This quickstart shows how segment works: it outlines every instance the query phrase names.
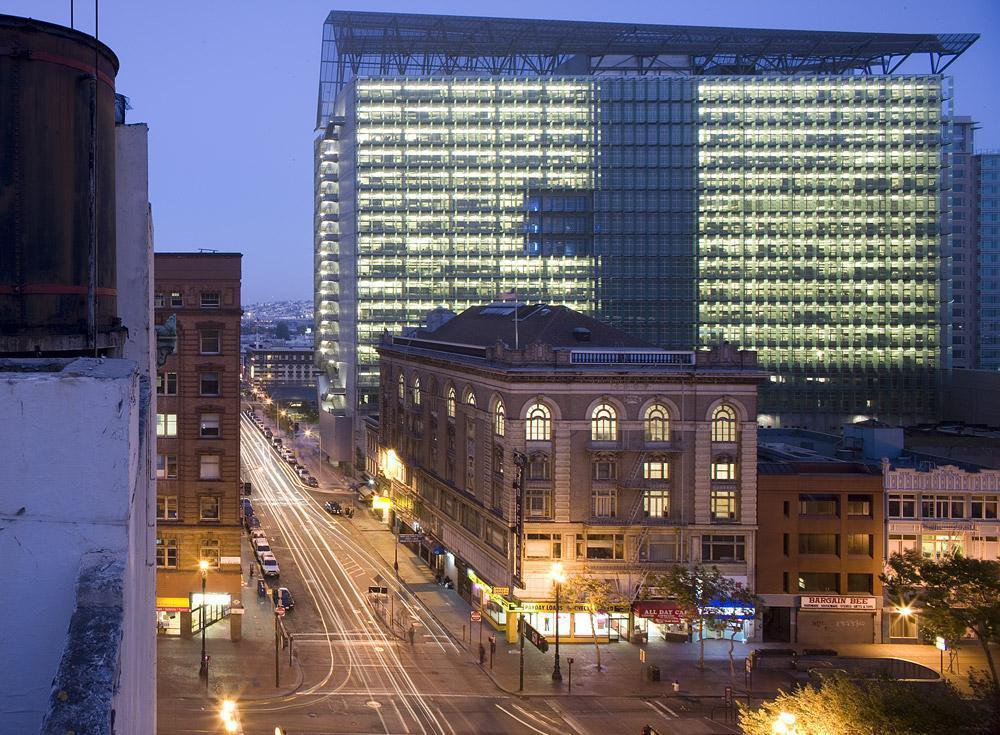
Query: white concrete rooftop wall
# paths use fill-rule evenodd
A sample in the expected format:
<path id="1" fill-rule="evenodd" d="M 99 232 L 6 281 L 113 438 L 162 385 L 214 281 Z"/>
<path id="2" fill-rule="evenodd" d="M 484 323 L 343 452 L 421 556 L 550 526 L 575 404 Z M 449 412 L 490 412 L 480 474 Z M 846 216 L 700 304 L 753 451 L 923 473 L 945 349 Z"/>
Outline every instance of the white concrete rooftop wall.
<path id="1" fill-rule="evenodd" d="M 0 732 L 37 733 L 48 706 L 52 682 L 60 662 L 75 601 L 75 589 L 83 554 L 98 549 L 128 555 L 128 531 L 132 510 L 132 493 L 139 468 L 139 375 L 135 361 L 80 359 L 69 361 L 39 360 L 0 360 L 0 588 L 4 604 L 0 627 Z M 39 369 L 46 364 L 62 369 Z"/>

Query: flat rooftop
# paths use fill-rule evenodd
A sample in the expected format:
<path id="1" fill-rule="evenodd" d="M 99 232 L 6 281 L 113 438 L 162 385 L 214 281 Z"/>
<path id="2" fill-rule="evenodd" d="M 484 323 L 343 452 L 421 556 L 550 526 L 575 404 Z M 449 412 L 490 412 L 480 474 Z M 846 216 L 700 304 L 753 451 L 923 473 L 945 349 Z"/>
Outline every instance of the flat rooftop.
<path id="1" fill-rule="evenodd" d="M 460 75 L 537 76 L 556 74 L 648 75 L 660 73 L 702 75 L 788 74 L 891 74 L 912 56 L 926 57 L 931 74 L 941 73 L 980 37 L 975 33 L 894 33 L 744 28 L 510 18 L 339 10 L 330 12 L 324 24 L 317 127 L 323 129 L 331 117 L 335 98 L 352 78 L 368 76 L 456 76 Z"/>

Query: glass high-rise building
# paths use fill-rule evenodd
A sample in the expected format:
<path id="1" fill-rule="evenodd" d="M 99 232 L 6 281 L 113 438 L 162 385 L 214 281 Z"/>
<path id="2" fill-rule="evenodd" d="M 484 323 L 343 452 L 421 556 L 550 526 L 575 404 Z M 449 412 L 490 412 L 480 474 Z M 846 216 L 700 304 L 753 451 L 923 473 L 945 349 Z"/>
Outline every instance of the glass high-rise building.
<path id="1" fill-rule="evenodd" d="M 979 368 L 987 370 L 1000 370 L 1000 153 L 988 152 L 977 155 L 978 189 L 978 255 L 979 317 Z"/>
<path id="2" fill-rule="evenodd" d="M 769 424 L 826 426 L 861 415 L 904 421 L 933 414 L 935 382 L 949 355 L 948 218 L 950 83 L 942 71 L 977 39 L 975 35 L 906 35 L 675 27 L 334 11 L 325 23 L 316 142 L 316 303 L 325 449 L 332 459 L 349 460 L 356 417 L 372 407 L 378 380 L 375 347 L 382 333 L 418 326 L 437 306 L 457 310 L 507 294 L 586 311 L 661 347 L 681 348 L 727 341 L 760 351 L 761 363 L 775 374 L 760 403 Z M 898 62 L 915 53 L 927 54 L 931 73 L 917 76 L 894 74 Z"/>

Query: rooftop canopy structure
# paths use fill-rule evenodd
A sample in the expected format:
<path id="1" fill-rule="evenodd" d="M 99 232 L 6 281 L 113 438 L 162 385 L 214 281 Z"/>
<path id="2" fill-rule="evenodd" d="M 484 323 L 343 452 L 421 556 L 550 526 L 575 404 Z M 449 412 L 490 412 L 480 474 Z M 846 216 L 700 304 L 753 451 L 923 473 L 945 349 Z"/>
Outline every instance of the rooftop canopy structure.
<path id="1" fill-rule="evenodd" d="M 927 55 L 931 73 L 941 73 L 978 39 L 978 34 L 904 34 L 784 30 L 522 19 L 351 11 L 332 11 L 325 22 L 320 87 L 318 125 L 325 126 L 337 94 L 352 77 L 378 75 L 476 75 L 625 74 L 890 74 L 913 55 Z"/>

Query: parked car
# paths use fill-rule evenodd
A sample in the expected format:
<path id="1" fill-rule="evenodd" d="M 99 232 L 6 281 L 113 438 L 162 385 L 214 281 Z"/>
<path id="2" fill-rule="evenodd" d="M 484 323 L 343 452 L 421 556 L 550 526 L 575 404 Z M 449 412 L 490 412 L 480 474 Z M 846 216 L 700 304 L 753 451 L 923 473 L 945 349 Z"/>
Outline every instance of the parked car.
<path id="1" fill-rule="evenodd" d="M 262 555 L 271 551 L 267 538 L 258 536 L 252 539 L 254 552 L 258 559 L 262 558 Z"/>
<path id="2" fill-rule="evenodd" d="M 255 515 L 253 507 L 251 501 L 247 498 L 242 498 L 242 507 L 244 516 L 250 516 Z"/>
<path id="3" fill-rule="evenodd" d="M 299 465 L 297 470 L 297 474 L 300 480 L 305 480 L 310 476 L 308 470 L 300 465 Z"/>
<path id="4" fill-rule="evenodd" d="M 319 486 L 318 480 L 314 477 L 309 474 L 305 481 L 307 485 L 314 488 Z"/>
<path id="5" fill-rule="evenodd" d="M 253 543 L 253 539 L 262 538 L 266 540 L 266 533 L 261 529 L 255 529 L 250 531 L 251 543 Z"/>
<path id="6" fill-rule="evenodd" d="M 271 430 L 268 428 L 264 428 L 264 435 L 269 439 L 271 439 L 273 435 Z"/>
<path id="7" fill-rule="evenodd" d="M 242 482 L 242 491 L 244 495 L 248 496 L 252 494 L 252 482 Z"/>
<path id="8" fill-rule="evenodd" d="M 247 530 L 252 532 L 253 529 L 258 529 L 260 525 L 260 521 L 258 517 L 254 515 L 245 515 L 243 521 L 243 525 Z"/>
<path id="9" fill-rule="evenodd" d="M 342 508 L 339 502 L 335 501 L 329 501 L 324 503 L 323 507 L 329 514 L 334 515 L 340 515 L 342 511 Z"/>
<path id="10" fill-rule="evenodd" d="M 260 559 L 260 564 L 263 576 L 268 577 L 280 577 L 280 569 L 277 561 L 274 555 L 269 552 L 263 555 Z"/>
<path id="11" fill-rule="evenodd" d="M 290 591 L 287 587 L 280 587 L 272 589 L 272 599 L 275 606 L 282 605 L 286 611 L 290 611 L 294 609 L 295 604 L 294 599 Z"/>

